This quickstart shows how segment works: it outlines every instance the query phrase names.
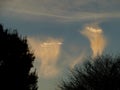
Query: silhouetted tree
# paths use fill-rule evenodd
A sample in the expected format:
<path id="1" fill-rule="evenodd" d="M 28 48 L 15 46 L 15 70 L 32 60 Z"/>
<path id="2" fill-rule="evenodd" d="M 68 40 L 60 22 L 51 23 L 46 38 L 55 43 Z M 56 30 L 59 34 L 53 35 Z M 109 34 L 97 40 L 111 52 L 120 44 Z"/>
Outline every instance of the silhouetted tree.
<path id="1" fill-rule="evenodd" d="M 33 62 L 35 58 L 33 54 L 33 53 L 30 52 L 29 49 L 26 38 L 23 38 L 18 35 L 17 31 L 10 32 L 10 31 L 6 29 L 5 30 L 1 24 L 0 27 L 0 90 L 37 90 L 37 78 L 36 71 L 30 72 L 30 71 L 33 66 Z"/>
<path id="2" fill-rule="evenodd" d="M 64 90 L 120 90 L 120 56 L 118 55 L 114 56 L 110 55 L 101 55 L 103 56 L 98 56 L 95 58 L 93 58 L 89 57 L 87 61 L 80 66 L 80 65 L 75 67 L 75 68 L 70 71 L 71 72 L 67 79 L 66 80 L 62 80 L 59 86 L 58 85 L 59 89 Z"/>

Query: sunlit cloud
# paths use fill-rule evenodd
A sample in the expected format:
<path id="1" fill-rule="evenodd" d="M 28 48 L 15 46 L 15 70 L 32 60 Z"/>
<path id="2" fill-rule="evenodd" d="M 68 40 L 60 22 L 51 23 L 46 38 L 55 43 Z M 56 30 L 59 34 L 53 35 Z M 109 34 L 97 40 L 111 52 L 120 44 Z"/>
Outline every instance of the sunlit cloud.
<path id="1" fill-rule="evenodd" d="M 103 51 L 106 46 L 107 42 L 106 43 L 106 39 L 103 33 L 103 30 L 97 25 L 96 25 L 92 24 L 94 25 L 89 25 L 85 26 L 84 30 L 80 31 L 82 32 L 80 33 L 84 35 L 89 39 L 91 48 L 93 53 L 93 57 L 98 56 L 96 55 L 101 55 Z"/>
<path id="2" fill-rule="evenodd" d="M 35 55 L 38 60 L 40 60 L 40 64 L 41 63 L 38 71 L 40 77 L 52 77 L 56 76 L 59 72 L 59 70 L 57 66 L 56 65 L 57 62 L 59 57 L 62 43 L 61 40 L 56 39 L 52 38 L 48 38 L 48 39 L 42 41 L 38 39 L 31 37 L 33 38 L 29 37 L 31 38 L 28 38 L 29 43 L 31 46 L 32 50 L 33 50 Z"/>

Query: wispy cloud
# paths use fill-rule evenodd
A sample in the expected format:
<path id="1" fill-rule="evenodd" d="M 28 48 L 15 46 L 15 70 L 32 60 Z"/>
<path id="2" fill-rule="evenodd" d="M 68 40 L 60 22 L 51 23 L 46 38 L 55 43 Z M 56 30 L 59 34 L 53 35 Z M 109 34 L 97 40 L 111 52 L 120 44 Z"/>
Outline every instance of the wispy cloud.
<path id="1" fill-rule="evenodd" d="M 16 14 L 18 15 L 16 16 L 21 16 L 21 14 L 25 17 L 29 16 L 33 16 L 33 18 L 39 17 L 45 17 L 54 18 L 54 20 L 63 21 L 75 21 L 86 20 L 90 20 L 95 18 L 96 19 L 114 18 L 120 18 L 120 12 L 118 8 L 120 5 L 120 1 L 118 0 L 102 0 L 98 1 L 94 0 L 88 1 L 90 0 L 33 0 L 35 1 L 31 0 L 7 0 L 3 11 L 10 11 Z"/>
<path id="2" fill-rule="evenodd" d="M 87 53 L 83 52 L 77 57 L 73 59 L 75 60 L 72 60 L 70 64 L 70 68 L 74 68 L 75 66 L 76 65 L 84 61 L 82 60 L 85 58 L 86 54 Z"/>
<path id="3" fill-rule="evenodd" d="M 56 65 L 57 61 L 59 57 L 62 43 L 60 40 L 52 38 L 49 38 L 45 40 L 42 40 L 42 41 L 36 38 L 30 37 L 29 39 L 28 37 L 29 44 L 30 44 L 32 49 L 34 52 L 34 53 L 38 60 L 40 60 L 40 64 L 41 63 L 39 67 L 38 72 L 40 77 L 45 77 L 47 78 L 56 76 L 59 72 L 59 70 L 57 66 Z"/>
<path id="4" fill-rule="evenodd" d="M 85 26 L 84 30 L 80 31 L 82 32 L 80 33 L 84 35 L 89 39 L 91 48 L 93 53 L 93 57 L 98 56 L 96 55 L 101 55 L 103 51 L 106 46 L 106 42 L 107 44 L 106 40 L 105 35 L 104 37 L 103 31 L 98 25 L 94 24 L 93 25 L 89 25 Z"/>

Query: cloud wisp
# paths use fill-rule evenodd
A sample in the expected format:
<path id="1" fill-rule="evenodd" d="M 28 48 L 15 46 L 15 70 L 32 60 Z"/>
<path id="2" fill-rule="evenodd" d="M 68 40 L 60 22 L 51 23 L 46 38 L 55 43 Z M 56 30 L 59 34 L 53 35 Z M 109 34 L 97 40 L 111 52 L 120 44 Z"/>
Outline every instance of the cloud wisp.
<path id="1" fill-rule="evenodd" d="M 106 40 L 105 36 L 103 34 L 103 30 L 97 25 L 87 25 L 86 27 L 85 25 L 84 31 L 83 29 L 80 33 L 87 37 L 89 39 L 91 48 L 93 53 L 93 57 L 96 57 L 97 55 L 101 55 L 103 51 L 106 46 L 107 43 Z"/>
<path id="2" fill-rule="evenodd" d="M 40 60 L 40 65 L 38 69 L 39 69 L 38 72 L 40 77 L 43 77 L 48 78 L 56 76 L 59 72 L 59 70 L 57 66 L 56 65 L 57 61 L 59 57 L 62 43 L 61 41 L 53 38 L 48 38 L 47 40 L 41 41 L 38 39 L 31 37 L 33 38 L 28 38 L 29 43 L 31 46 L 32 50 L 33 50 L 35 55 L 38 60 Z"/>
<path id="3" fill-rule="evenodd" d="M 74 58 L 75 59 L 71 61 L 73 62 L 70 63 L 70 68 L 73 68 L 78 64 L 82 62 L 86 54 L 82 52 L 78 57 Z"/>

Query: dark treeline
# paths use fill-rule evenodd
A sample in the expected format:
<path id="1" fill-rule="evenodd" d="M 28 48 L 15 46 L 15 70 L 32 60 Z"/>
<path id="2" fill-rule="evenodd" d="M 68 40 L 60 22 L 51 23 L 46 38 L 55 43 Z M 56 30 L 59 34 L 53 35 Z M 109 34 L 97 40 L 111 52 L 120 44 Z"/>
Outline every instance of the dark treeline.
<path id="1" fill-rule="evenodd" d="M 2 25 L 0 25 L 0 90 L 37 90 L 37 78 L 36 71 L 30 72 L 30 71 L 33 66 L 33 62 L 35 58 L 33 54 L 33 53 L 30 52 L 29 49 L 27 42 L 27 39 L 18 35 L 17 31 L 13 30 L 14 31 L 7 30 L 9 29 L 4 29 Z"/>
<path id="2" fill-rule="evenodd" d="M 73 69 L 69 71 L 72 72 L 68 75 L 68 79 L 60 81 L 60 84 L 58 86 L 60 90 L 120 90 L 120 55 L 112 56 L 114 55 L 101 55 L 103 56 L 99 56 L 95 58 L 88 57 L 86 61 L 82 66 L 80 65 L 77 66 Z"/>

